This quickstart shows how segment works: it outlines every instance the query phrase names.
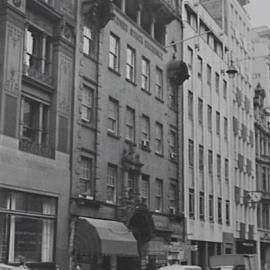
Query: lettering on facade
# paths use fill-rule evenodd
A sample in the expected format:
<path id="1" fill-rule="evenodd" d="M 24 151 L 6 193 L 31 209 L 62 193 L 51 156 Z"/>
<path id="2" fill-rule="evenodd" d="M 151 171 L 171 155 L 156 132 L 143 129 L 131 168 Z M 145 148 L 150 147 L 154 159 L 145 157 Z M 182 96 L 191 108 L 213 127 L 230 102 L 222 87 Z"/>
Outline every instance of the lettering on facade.
<path id="1" fill-rule="evenodd" d="M 163 54 L 152 44 L 136 31 L 132 28 L 129 29 L 128 24 L 127 24 L 119 18 L 115 16 L 114 20 L 115 24 L 119 26 L 123 31 L 128 32 L 129 32 L 130 36 L 134 38 L 136 41 L 145 46 L 145 48 L 152 52 L 152 53 L 158 57 L 162 60 L 163 60 Z"/>

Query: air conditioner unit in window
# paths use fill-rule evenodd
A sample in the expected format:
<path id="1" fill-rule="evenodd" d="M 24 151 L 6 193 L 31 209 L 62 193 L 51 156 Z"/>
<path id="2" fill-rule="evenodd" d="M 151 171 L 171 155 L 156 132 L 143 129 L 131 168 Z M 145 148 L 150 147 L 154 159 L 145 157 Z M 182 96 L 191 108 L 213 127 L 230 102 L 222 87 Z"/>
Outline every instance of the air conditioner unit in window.
<path id="1" fill-rule="evenodd" d="M 173 208 L 172 205 L 169 209 L 171 215 L 175 215 L 176 214 L 176 210 L 174 206 Z"/>
<path id="2" fill-rule="evenodd" d="M 142 147 L 144 148 L 148 148 L 147 149 L 150 147 L 150 143 L 149 140 L 142 140 L 141 144 L 142 142 Z"/>
<path id="3" fill-rule="evenodd" d="M 171 152 L 170 154 L 170 158 L 174 160 L 176 160 L 177 156 L 175 152 Z"/>

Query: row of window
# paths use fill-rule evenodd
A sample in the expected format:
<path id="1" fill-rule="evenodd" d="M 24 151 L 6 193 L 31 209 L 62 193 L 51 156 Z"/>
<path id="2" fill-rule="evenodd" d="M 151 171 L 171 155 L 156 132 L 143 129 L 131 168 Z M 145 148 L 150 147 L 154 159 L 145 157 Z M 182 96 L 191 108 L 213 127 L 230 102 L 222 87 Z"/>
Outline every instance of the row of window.
<path id="1" fill-rule="evenodd" d="M 119 101 L 109 96 L 108 113 L 108 128 L 109 134 L 116 135 L 114 136 L 119 136 Z M 135 143 L 136 127 L 135 114 L 135 110 L 127 105 L 125 111 L 125 140 L 130 142 Z M 141 143 L 143 148 L 150 149 L 151 131 L 150 119 L 148 115 L 142 114 L 140 118 L 141 134 Z M 155 143 L 155 152 L 162 155 L 164 154 L 164 132 L 163 125 L 159 122 L 155 121 L 155 133 L 154 137 Z M 176 153 L 177 145 L 177 134 L 176 129 L 171 128 L 169 131 L 169 149 L 170 153 Z"/>
<path id="2" fill-rule="evenodd" d="M 204 220 L 206 219 L 205 206 L 206 201 L 205 200 L 205 193 L 203 192 L 199 192 L 199 218 L 200 220 Z M 189 189 L 189 210 L 188 208 L 190 218 L 195 218 L 195 204 L 194 189 Z M 210 194 L 208 198 L 208 220 L 213 223 L 215 219 L 214 214 L 214 196 Z M 220 225 L 221 224 L 223 223 L 223 219 L 222 214 L 223 213 L 222 208 L 222 198 L 218 197 L 217 200 L 217 221 Z M 230 225 L 230 201 L 226 199 L 225 204 L 225 221 L 226 225 Z"/>
<path id="3" fill-rule="evenodd" d="M 190 90 L 188 93 L 188 116 L 191 121 L 193 121 L 194 115 L 194 105 L 193 94 Z M 201 125 L 203 125 L 203 100 L 200 98 L 198 98 L 198 123 Z M 212 132 L 212 108 L 209 104 L 207 108 L 207 112 L 208 128 L 209 132 Z M 220 112 L 216 111 L 216 133 L 219 137 L 220 133 Z M 224 139 L 227 140 L 228 140 L 228 120 L 225 116 L 224 118 Z"/>
<path id="4" fill-rule="evenodd" d="M 221 89 L 223 92 L 223 95 L 224 99 L 227 99 L 227 82 L 224 78 L 222 81 L 222 89 L 221 88 L 221 79 L 219 73 L 215 72 L 214 75 L 214 85 L 216 93 L 219 94 Z M 202 85 L 203 75 L 203 61 L 202 57 L 198 55 L 197 58 L 197 74 L 198 80 L 202 82 L 201 83 Z M 194 62 L 193 51 L 191 47 L 187 46 L 187 57 L 188 65 L 190 72 L 191 74 L 193 70 Z M 207 84 L 211 89 L 212 87 L 212 68 L 208 63 L 206 66 L 206 78 Z"/>
<path id="5" fill-rule="evenodd" d="M 80 194 L 88 196 L 93 199 L 94 184 L 93 173 L 93 159 L 83 156 L 81 158 L 80 187 Z M 131 170 L 128 174 L 128 179 L 129 191 L 130 197 L 134 193 L 138 191 L 143 199 L 145 204 L 149 207 L 151 207 L 150 202 L 150 194 L 152 191 L 150 188 L 150 176 L 145 174 L 142 175 L 141 180 L 141 190 L 138 190 L 138 182 L 139 180 L 137 174 L 136 176 Z M 107 168 L 106 200 L 108 202 L 113 204 L 117 202 L 117 192 L 120 174 L 118 166 L 114 164 L 108 163 Z M 162 212 L 164 209 L 164 201 L 163 180 L 157 178 L 155 181 L 155 188 L 153 189 L 155 200 L 152 209 L 158 212 Z M 175 211 L 177 207 L 177 186 L 176 181 L 172 180 L 169 187 L 169 208 Z"/>
<path id="6" fill-rule="evenodd" d="M 203 35 L 201 37 L 217 55 L 223 58 L 224 55 L 223 50 L 223 45 L 222 43 L 217 37 L 202 20 L 198 20 L 197 18 L 197 14 L 196 14 L 189 9 L 186 9 L 187 15 L 187 22 L 194 30 L 199 32 L 199 33 Z M 201 33 L 206 33 L 204 34 Z"/>
<path id="7" fill-rule="evenodd" d="M 188 157 L 189 167 L 193 168 L 194 166 L 194 144 L 193 140 L 189 140 L 188 149 Z M 198 154 L 198 166 L 200 171 L 204 171 L 204 147 L 201 145 L 199 145 Z M 208 150 L 208 171 L 209 175 L 213 175 L 213 154 L 212 150 Z M 219 180 L 221 177 L 221 155 L 217 154 L 216 156 L 216 160 L 217 176 Z M 224 160 L 224 176 L 226 181 L 230 180 L 229 179 L 229 161 L 226 157 Z"/>
<path id="8" fill-rule="evenodd" d="M 120 38 L 115 35 L 111 33 L 110 37 L 109 46 L 109 68 L 113 70 L 118 73 L 120 72 Z M 136 83 L 136 53 L 135 49 L 128 45 L 126 51 L 126 79 L 132 83 Z M 148 92 L 151 92 L 151 79 L 150 75 L 151 73 L 150 64 L 150 60 L 143 56 L 141 60 L 141 89 Z M 155 67 L 155 94 L 158 99 L 162 100 L 164 99 L 163 86 L 163 71 L 159 67 Z"/>

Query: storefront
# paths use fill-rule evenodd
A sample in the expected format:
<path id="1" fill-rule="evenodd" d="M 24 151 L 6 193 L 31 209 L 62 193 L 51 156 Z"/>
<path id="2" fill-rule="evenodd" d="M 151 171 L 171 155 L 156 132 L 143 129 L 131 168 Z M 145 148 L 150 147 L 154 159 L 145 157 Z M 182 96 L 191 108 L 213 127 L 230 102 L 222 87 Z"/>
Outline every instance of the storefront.
<path id="1" fill-rule="evenodd" d="M 0 188 L 0 263 L 16 264 L 19 263 L 19 258 L 23 257 L 28 266 L 32 269 L 54 269 L 54 254 L 56 223 L 56 216 L 57 198 L 24 192 Z"/>
<path id="2" fill-rule="evenodd" d="M 76 221 L 75 229 L 74 252 L 74 269 L 79 266 L 81 270 L 113 270 L 138 269 L 140 265 L 137 244 L 137 242 L 132 233 L 123 223 L 110 220 L 97 219 L 80 217 Z"/>

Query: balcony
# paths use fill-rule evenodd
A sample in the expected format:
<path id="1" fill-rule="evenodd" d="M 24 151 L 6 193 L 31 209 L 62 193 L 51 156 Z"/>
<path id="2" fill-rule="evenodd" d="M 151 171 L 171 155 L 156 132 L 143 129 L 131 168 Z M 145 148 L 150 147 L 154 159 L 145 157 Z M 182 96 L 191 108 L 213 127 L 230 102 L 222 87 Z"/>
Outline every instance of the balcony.
<path id="1" fill-rule="evenodd" d="M 45 84 L 52 86 L 53 82 L 52 76 L 48 73 L 44 73 L 38 70 L 35 65 L 31 66 L 24 64 L 23 67 L 23 75 L 24 75 L 30 78 Z"/>
<path id="2" fill-rule="evenodd" d="M 19 143 L 19 150 L 36 155 L 37 155 L 48 158 L 54 159 L 55 156 L 55 152 L 53 147 L 48 145 L 43 144 L 39 144 L 30 140 L 26 138 L 20 138 Z"/>

